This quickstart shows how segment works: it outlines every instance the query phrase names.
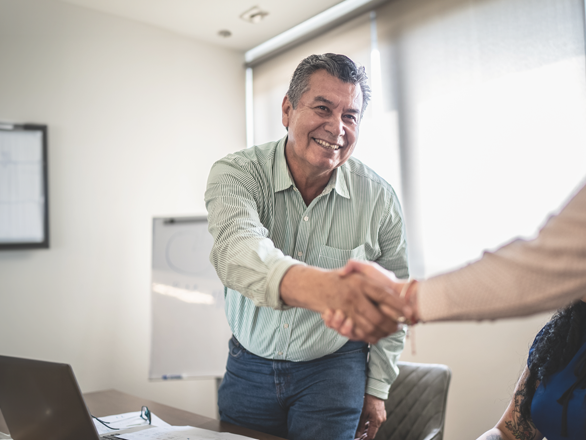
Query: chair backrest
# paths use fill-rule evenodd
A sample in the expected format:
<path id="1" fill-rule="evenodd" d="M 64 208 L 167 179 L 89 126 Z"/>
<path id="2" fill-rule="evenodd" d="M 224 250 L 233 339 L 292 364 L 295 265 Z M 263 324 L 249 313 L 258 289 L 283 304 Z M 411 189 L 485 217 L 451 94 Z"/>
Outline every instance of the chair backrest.
<path id="1" fill-rule="evenodd" d="M 390 391 L 389 397 L 385 404 L 387 415 L 387 421 L 382 424 L 374 440 L 442 440 L 445 417 L 447 395 L 451 377 L 451 370 L 445 365 L 402 362 L 397 362 L 400 372 Z"/>

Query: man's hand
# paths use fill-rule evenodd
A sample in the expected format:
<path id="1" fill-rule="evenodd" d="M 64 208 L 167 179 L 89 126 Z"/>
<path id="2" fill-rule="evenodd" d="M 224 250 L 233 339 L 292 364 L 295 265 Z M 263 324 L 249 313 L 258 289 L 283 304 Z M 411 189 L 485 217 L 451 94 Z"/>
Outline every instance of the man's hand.
<path id="1" fill-rule="evenodd" d="M 395 275 L 374 262 L 368 262 L 353 260 L 349 260 L 345 267 L 341 270 L 343 275 L 354 273 L 359 273 L 386 286 L 399 296 L 410 282 L 397 279 Z M 398 303 L 395 298 L 386 298 L 380 303 L 380 307 L 391 319 L 396 320 L 400 317 L 404 317 L 413 321 L 418 321 L 418 315 L 416 297 L 416 289 L 411 288 L 405 297 Z"/>
<path id="2" fill-rule="evenodd" d="M 398 297 L 407 284 L 407 281 L 402 281 L 397 279 L 392 272 L 388 271 L 375 263 L 350 260 L 345 267 L 340 270 L 343 277 L 353 273 L 359 273 L 370 279 L 383 285 L 392 292 L 392 295 L 380 300 L 378 306 L 381 311 L 389 318 L 395 322 L 401 317 L 413 320 L 418 320 L 418 314 L 416 308 L 416 289 L 411 289 L 409 297 L 403 299 Z M 343 310 L 337 309 L 327 309 L 322 315 L 323 320 L 327 326 L 339 332 L 340 334 L 353 340 L 362 339 L 356 331 L 356 327 L 352 317 L 346 314 Z"/>
<path id="3" fill-rule="evenodd" d="M 382 423 L 386 420 L 386 412 L 383 400 L 368 394 L 366 394 L 364 398 L 363 410 L 362 411 L 358 427 L 356 434 L 356 438 L 360 438 L 362 440 L 369 440 L 374 439 L 375 436 Z"/>
<path id="4" fill-rule="evenodd" d="M 281 298 L 287 305 L 306 308 L 322 314 L 328 309 L 339 310 L 352 321 L 352 333 L 355 339 L 359 339 L 372 344 L 398 330 L 398 323 L 389 318 L 378 306 L 384 302 L 395 308 L 401 308 L 402 302 L 392 290 L 378 281 L 370 278 L 357 271 L 350 273 L 343 274 L 341 270 L 325 270 L 309 266 L 296 265 L 290 268 L 282 279 L 280 287 Z"/>

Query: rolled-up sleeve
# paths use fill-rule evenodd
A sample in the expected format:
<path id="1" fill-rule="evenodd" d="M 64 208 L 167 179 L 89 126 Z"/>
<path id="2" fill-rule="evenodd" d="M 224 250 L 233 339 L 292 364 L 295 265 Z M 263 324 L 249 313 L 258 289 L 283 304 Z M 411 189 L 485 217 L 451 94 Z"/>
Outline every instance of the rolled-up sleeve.
<path id="1" fill-rule="evenodd" d="M 253 301 L 256 306 L 277 309 L 287 308 L 280 298 L 279 288 L 281 280 L 288 269 L 294 265 L 303 263 L 283 254 L 281 250 L 277 249 L 269 237 L 269 232 L 262 222 L 259 214 L 263 200 L 271 200 L 273 196 L 270 185 L 263 181 L 261 173 L 252 167 L 229 157 L 216 162 L 210 171 L 205 196 L 206 207 L 208 211 L 208 228 L 214 239 L 214 243 L 210 256 L 210 260 L 224 286 L 239 292 Z"/>
<path id="2" fill-rule="evenodd" d="M 378 343 L 371 346 L 368 370 L 366 393 L 384 400 L 388 398 L 389 391 L 399 372 L 397 362 L 403 350 L 406 334 L 404 329 L 378 341 Z M 394 191 L 388 202 L 387 214 L 384 218 L 379 233 L 379 243 L 381 250 L 381 255 L 376 262 L 388 270 L 393 271 L 398 278 L 409 278 L 407 256 L 406 235 L 400 206 Z"/>

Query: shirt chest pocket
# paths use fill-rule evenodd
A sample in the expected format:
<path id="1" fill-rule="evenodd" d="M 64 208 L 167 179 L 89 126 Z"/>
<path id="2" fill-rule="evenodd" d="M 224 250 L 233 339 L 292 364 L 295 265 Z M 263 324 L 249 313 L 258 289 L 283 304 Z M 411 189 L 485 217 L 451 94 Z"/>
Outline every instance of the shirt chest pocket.
<path id="1" fill-rule="evenodd" d="M 364 244 L 350 250 L 346 250 L 334 248 L 325 245 L 320 247 L 318 262 L 317 266 L 324 269 L 337 269 L 343 267 L 349 259 L 352 259 L 365 261 L 366 259 L 365 245 Z"/>

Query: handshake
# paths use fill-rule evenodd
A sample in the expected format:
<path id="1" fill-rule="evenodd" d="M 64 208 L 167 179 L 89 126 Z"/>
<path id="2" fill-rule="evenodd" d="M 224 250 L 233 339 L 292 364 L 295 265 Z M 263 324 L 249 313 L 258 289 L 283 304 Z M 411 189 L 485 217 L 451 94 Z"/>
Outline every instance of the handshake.
<path id="1" fill-rule="evenodd" d="M 303 307 L 320 313 L 326 325 L 351 340 L 360 340 L 373 344 L 382 338 L 396 332 L 403 323 L 413 324 L 419 321 L 417 306 L 417 282 L 398 280 L 393 274 L 375 263 L 351 260 L 340 270 L 325 270 L 310 266 L 293 266 L 283 277 L 280 288 L 281 298 L 286 305 L 298 307 Z"/>
<path id="2" fill-rule="evenodd" d="M 376 263 L 351 260 L 343 268 L 338 271 L 341 279 L 357 287 L 355 292 L 342 291 L 347 294 L 333 302 L 322 314 L 322 318 L 327 326 L 352 340 L 362 340 L 371 344 L 375 343 L 381 338 L 396 332 L 401 324 L 416 324 L 419 320 L 417 305 L 417 281 L 398 280 L 393 273 L 383 268 Z"/>

